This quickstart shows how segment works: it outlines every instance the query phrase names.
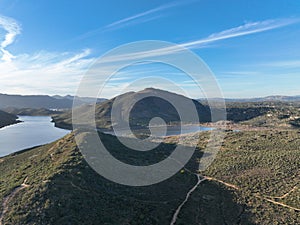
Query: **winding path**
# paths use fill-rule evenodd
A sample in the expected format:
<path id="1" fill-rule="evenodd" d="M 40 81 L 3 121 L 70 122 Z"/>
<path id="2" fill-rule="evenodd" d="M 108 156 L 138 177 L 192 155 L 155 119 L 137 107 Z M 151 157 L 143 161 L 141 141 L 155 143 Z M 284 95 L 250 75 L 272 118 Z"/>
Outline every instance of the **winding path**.
<path id="1" fill-rule="evenodd" d="M 298 188 L 296 185 L 294 188 L 282 196 L 278 197 L 267 196 L 269 197 L 258 195 L 259 194 L 254 194 L 255 197 L 260 198 L 271 203 L 287 208 L 300 212 L 300 208 L 297 208 L 286 204 L 278 201 L 272 200 L 275 199 L 282 199 L 286 197 Z M 225 185 L 225 186 L 238 190 L 240 190 L 240 188 L 233 184 L 228 183 L 218 179 L 210 177 L 205 176 L 204 178 L 207 180 L 210 180 L 218 182 Z M 274 199 L 269 199 L 272 198 Z"/>
<path id="2" fill-rule="evenodd" d="M 204 176 L 207 180 L 210 180 L 218 182 L 226 186 L 234 189 L 239 190 L 239 186 L 238 188 L 236 185 L 228 183 L 218 179 L 212 177 Z"/>
<path id="3" fill-rule="evenodd" d="M 16 194 L 23 189 L 27 187 L 30 187 L 28 186 L 30 185 L 26 184 L 27 178 L 27 176 L 21 185 L 16 187 L 10 194 L 3 199 L 2 207 L 2 211 L 0 215 L 0 225 L 4 225 L 2 221 L 3 221 L 4 215 L 7 213 L 8 209 L 8 203 L 9 203 L 11 199 L 13 199 Z"/>
<path id="4" fill-rule="evenodd" d="M 264 197 L 257 195 L 255 195 L 255 196 L 271 203 L 287 208 L 291 209 L 295 211 L 300 212 L 300 208 L 298 208 L 288 205 L 284 203 L 280 202 Z"/>
<path id="5" fill-rule="evenodd" d="M 187 194 L 185 199 L 184 200 L 179 206 L 176 210 L 174 214 L 171 222 L 170 225 L 174 225 L 176 222 L 181 209 L 188 200 L 190 196 L 195 190 L 199 185 L 202 182 L 206 180 L 206 178 L 200 179 L 200 175 L 197 174 L 196 177 L 197 175 L 198 180 L 196 184 L 197 185 L 195 185 L 191 188 Z"/>
<path id="6" fill-rule="evenodd" d="M 298 188 L 296 185 L 295 187 L 285 194 L 281 196 L 277 197 L 273 196 L 275 197 L 271 196 L 266 196 L 264 197 L 279 199 L 283 199 L 287 197 Z"/>

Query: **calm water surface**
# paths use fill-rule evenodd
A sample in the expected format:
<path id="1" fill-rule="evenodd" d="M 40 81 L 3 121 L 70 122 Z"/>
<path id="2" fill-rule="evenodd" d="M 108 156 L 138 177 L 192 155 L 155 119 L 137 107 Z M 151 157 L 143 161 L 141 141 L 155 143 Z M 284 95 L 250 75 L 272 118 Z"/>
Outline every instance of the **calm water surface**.
<path id="1" fill-rule="evenodd" d="M 70 132 L 70 131 L 54 127 L 54 123 L 51 123 L 51 116 L 19 116 L 19 120 L 24 122 L 2 128 L 0 130 L 0 156 L 2 156 L 24 149 L 52 142 L 64 136 Z"/>
<path id="2" fill-rule="evenodd" d="M 213 128 L 200 126 L 194 125 L 187 125 L 185 126 L 181 126 L 183 127 L 177 126 L 170 126 L 167 131 L 167 136 L 172 136 L 181 134 L 185 134 L 192 133 L 200 131 L 209 131 L 215 129 Z"/>
<path id="3" fill-rule="evenodd" d="M 214 129 L 216 128 L 207 127 L 196 125 L 185 125 L 181 127 L 182 126 L 173 125 L 175 126 L 169 126 L 168 125 L 167 130 L 165 135 L 154 135 L 158 137 L 169 136 L 173 136 L 177 135 L 184 134 L 192 133 L 202 131 L 209 131 Z M 115 135 L 114 131 L 100 130 L 98 130 L 108 134 Z M 127 136 L 128 134 L 129 133 L 125 130 L 119 133 L 123 136 Z M 137 130 L 136 132 L 139 133 L 139 131 L 142 133 L 146 131 L 144 130 Z M 153 127 L 158 130 L 163 128 L 157 127 Z M 147 130 L 146 132 L 148 133 Z"/>

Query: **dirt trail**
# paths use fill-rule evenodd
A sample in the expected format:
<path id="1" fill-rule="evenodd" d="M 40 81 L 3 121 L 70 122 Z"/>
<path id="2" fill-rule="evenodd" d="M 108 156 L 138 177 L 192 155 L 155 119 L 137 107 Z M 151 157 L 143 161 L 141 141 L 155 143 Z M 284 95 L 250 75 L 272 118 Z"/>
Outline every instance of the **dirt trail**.
<path id="1" fill-rule="evenodd" d="M 295 187 L 285 194 L 281 196 L 277 197 L 269 196 L 266 197 L 272 198 L 281 199 L 285 198 L 293 192 L 298 188 L 296 185 Z"/>
<path id="2" fill-rule="evenodd" d="M 26 184 L 27 178 L 28 177 L 26 177 L 21 185 L 17 187 L 7 196 L 3 199 L 2 206 L 2 211 L 0 215 L 0 225 L 4 225 L 2 221 L 3 221 L 4 215 L 7 213 L 8 209 L 8 205 L 11 199 L 13 199 L 16 194 L 23 189 L 27 187 L 30 187 L 28 186 L 30 185 Z"/>
<path id="3" fill-rule="evenodd" d="M 290 206 L 284 203 L 278 202 L 268 198 L 257 195 L 255 195 L 255 196 L 265 200 L 271 203 L 285 207 L 296 211 L 300 212 L 300 209 L 295 207 Z"/>
<path id="4" fill-rule="evenodd" d="M 216 181 L 223 184 L 228 187 L 238 190 L 239 190 L 239 186 L 238 188 L 237 186 L 223 181 L 212 177 L 209 177 L 205 176 L 206 180 L 209 180 Z"/>
<path id="5" fill-rule="evenodd" d="M 296 185 L 292 190 L 282 196 L 278 197 L 274 197 L 270 196 L 267 197 L 258 195 L 259 194 L 254 194 L 254 196 L 262 199 L 271 203 L 284 207 L 295 210 L 300 212 L 300 209 L 295 207 L 290 206 L 284 203 L 280 202 L 271 199 L 269 198 L 273 198 L 282 199 L 286 197 L 298 188 L 297 187 Z M 214 178 L 205 176 L 204 178 L 207 180 L 211 180 L 216 181 L 225 185 L 225 186 L 233 188 L 237 190 L 240 190 L 240 188 L 235 185 L 228 183 L 225 182 L 221 180 Z"/>
<path id="6" fill-rule="evenodd" d="M 190 196 L 195 190 L 199 185 L 202 182 L 206 180 L 206 178 L 200 179 L 200 175 L 197 175 L 198 180 L 196 184 L 197 185 L 195 185 L 191 188 L 187 194 L 185 199 L 184 200 L 179 206 L 176 210 L 174 214 L 171 222 L 170 225 L 174 225 L 176 223 L 178 215 L 179 215 L 180 211 L 184 205 L 188 200 Z"/>

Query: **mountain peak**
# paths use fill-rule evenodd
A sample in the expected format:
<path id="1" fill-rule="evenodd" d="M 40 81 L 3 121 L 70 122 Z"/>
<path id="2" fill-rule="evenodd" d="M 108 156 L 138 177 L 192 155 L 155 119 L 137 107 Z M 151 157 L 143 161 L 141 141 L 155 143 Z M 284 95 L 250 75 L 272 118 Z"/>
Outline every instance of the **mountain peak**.
<path id="1" fill-rule="evenodd" d="M 137 93 L 135 94 L 150 93 L 158 93 L 171 95 L 176 96 L 178 96 L 187 97 L 179 93 L 175 93 L 170 91 L 165 90 L 151 87 L 147 87 L 149 88 L 146 88 L 140 91 L 134 93 Z"/>
<path id="2" fill-rule="evenodd" d="M 162 118 L 167 123 L 175 123 L 181 121 L 180 117 L 177 111 L 174 107 L 171 102 L 176 102 L 183 105 L 191 99 L 182 95 L 163 90 L 150 87 L 137 92 L 127 92 L 105 102 L 97 104 L 95 114 L 96 112 L 96 124 L 98 128 L 111 128 L 111 113 L 113 104 L 117 111 L 120 124 L 128 119 L 126 115 L 130 115 L 130 122 L 131 126 L 136 127 L 143 128 L 148 126 L 151 119 L 155 117 Z M 192 101 L 199 116 L 199 122 L 207 122 L 211 120 L 209 110 L 199 102 L 192 100 Z M 56 126 L 66 128 L 66 126 L 71 127 L 70 123 L 72 114 L 69 112 L 57 116 L 53 118 Z M 82 113 L 81 117 L 82 121 L 89 121 L 91 113 L 87 106 L 83 106 L 78 110 Z M 137 99 L 141 99 L 131 107 L 132 102 L 136 101 Z M 181 122 L 191 122 L 190 120 Z M 189 117 L 193 119 L 193 116 Z"/>
<path id="3" fill-rule="evenodd" d="M 161 89 L 158 89 L 153 87 L 149 87 L 144 89 L 145 90 L 153 91 L 160 90 L 161 92 Z"/>

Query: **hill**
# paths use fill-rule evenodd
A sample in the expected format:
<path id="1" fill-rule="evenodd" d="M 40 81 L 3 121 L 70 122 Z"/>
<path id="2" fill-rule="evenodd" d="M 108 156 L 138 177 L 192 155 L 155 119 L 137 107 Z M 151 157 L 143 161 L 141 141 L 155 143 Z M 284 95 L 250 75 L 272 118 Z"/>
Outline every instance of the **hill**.
<path id="1" fill-rule="evenodd" d="M 197 181 L 196 171 L 197 167 L 197 160 L 202 154 L 201 150 L 207 142 L 207 133 L 202 133 L 196 152 L 183 171 L 163 182 L 146 187 L 132 187 L 120 185 L 106 180 L 91 169 L 82 156 L 75 144 L 72 133 L 60 140 L 47 145 L 23 151 L 4 157 L 0 159 L 0 198 L 2 202 L 0 206 L 0 221 L 4 224 L 90 224 L 130 224 L 134 225 L 149 224 L 169 225 L 178 207 L 184 200 L 189 190 L 196 185 Z M 204 180 L 197 185 L 185 204 L 178 213 L 176 224 L 205 224 L 212 225 L 235 224 L 258 224 L 262 225 L 277 224 L 300 224 L 299 182 L 300 152 L 300 141 L 298 131 L 256 131 L 254 132 L 228 132 L 224 144 L 216 159 L 210 167 L 200 175 Z M 99 133 L 101 139 L 115 157 L 124 162 L 136 165 L 149 165 L 164 158 L 173 150 L 176 137 L 171 137 L 156 149 L 148 152 L 139 152 L 128 149 L 119 143 L 116 137 Z M 196 136 L 191 135 L 186 137 L 187 144 L 194 140 L 198 140 Z"/>
<path id="2" fill-rule="evenodd" d="M 20 121 L 17 120 L 18 117 L 14 115 L 0 110 L 0 128 L 20 122 Z"/>
<path id="3" fill-rule="evenodd" d="M 237 126 L 241 125 L 245 125 L 258 128 L 287 129 L 294 129 L 300 127 L 300 102 L 270 101 L 264 102 L 226 102 L 227 120 L 233 122 Z M 205 107 L 209 107 L 207 101 L 200 101 Z"/>
<path id="4" fill-rule="evenodd" d="M 238 123 L 248 125 L 259 127 L 264 127 L 276 129 L 284 128 L 285 129 L 291 128 L 291 129 L 300 127 L 300 113 L 299 106 L 300 108 L 300 103 L 296 102 L 273 102 L 253 102 L 227 103 L 227 119 Z"/>
<path id="5" fill-rule="evenodd" d="M 175 123 L 181 120 L 178 113 L 172 104 L 161 98 L 157 97 L 152 97 L 153 96 L 164 96 L 166 100 L 167 97 L 179 103 L 189 101 L 193 102 L 198 113 L 200 122 L 206 122 L 210 121 L 210 114 L 209 110 L 196 100 L 192 100 L 184 96 L 162 90 L 152 88 L 148 88 L 138 92 L 129 92 L 118 96 L 118 103 L 117 108 L 120 113 L 119 117 L 126 120 L 125 115 L 126 113 L 130 113 L 130 124 L 132 127 L 141 128 L 146 127 L 151 119 L 155 117 L 159 117 L 164 119 L 166 123 Z M 104 102 L 96 104 L 96 108 L 95 112 L 96 118 L 96 123 L 98 128 L 111 128 L 111 114 L 112 106 L 116 98 L 113 98 Z M 72 113 L 70 111 L 60 115 L 53 116 L 53 120 L 57 127 L 72 129 Z M 76 109 L 87 122 L 91 115 L 92 105 L 85 105 Z M 128 108 L 130 104 L 135 99 L 143 99 L 136 103 L 130 112 L 127 111 L 131 110 Z M 152 95 L 151 97 L 146 97 L 144 96 L 148 96 Z"/>

